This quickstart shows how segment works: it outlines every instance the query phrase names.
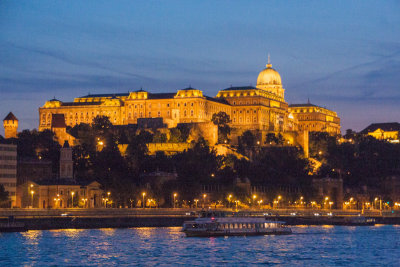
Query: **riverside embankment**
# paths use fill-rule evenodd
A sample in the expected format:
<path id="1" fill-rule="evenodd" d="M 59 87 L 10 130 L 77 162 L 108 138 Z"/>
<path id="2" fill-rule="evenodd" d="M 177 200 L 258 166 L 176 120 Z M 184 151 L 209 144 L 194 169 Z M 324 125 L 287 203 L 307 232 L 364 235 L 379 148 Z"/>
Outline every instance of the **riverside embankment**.
<path id="1" fill-rule="evenodd" d="M 202 210 L 200 209 L 109 209 L 59 209 L 55 210 L 33 209 L 0 209 L 0 223 L 5 223 L 11 220 L 24 224 L 26 229 L 31 230 L 62 229 L 74 228 L 78 229 L 93 228 L 115 228 L 138 227 L 162 227 L 181 226 L 185 220 L 190 220 L 195 218 L 194 212 Z M 307 210 L 276 209 L 272 210 L 240 210 L 250 216 L 265 216 L 273 220 L 280 220 L 284 221 L 289 225 L 334 225 L 343 218 L 360 215 L 363 211 L 350 210 L 352 211 L 334 210 Z M 374 218 L 377 224 L 400 224 L 400 211 L 364 211 L 363 216 Z M 233 211 L 231 210 L 221 209 L 221 211 Z"/>

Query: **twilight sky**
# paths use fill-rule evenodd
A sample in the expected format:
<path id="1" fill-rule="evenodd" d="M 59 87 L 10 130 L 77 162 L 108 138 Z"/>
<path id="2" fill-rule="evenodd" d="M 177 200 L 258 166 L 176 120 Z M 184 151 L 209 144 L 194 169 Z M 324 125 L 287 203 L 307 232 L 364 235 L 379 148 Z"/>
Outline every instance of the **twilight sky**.
<path id="1" fill-rule="evenodd" d="M 258 74 L 265 66 L 269 52 L 273 67 L 280 73 L 285 90 L 285 98 L 288 103 L 305 103 L 309 97 L 312 103 L 335 110 L 342 119 L 342 132 L 349 128 L 360 130 L 374 122 L 400 121 L 400 1 L 371 1 L 356 1 L 0 1 L 0 116 L 2 120 L 10 110 L 20 119 L 20 130 L 38 128 L 38 108 L 54 96 L 63 101 L 71 101 L 76 97 L 91 93 L 112 93 L 133 91 L 141 88 L 153 92 L 172 92 L 190 85 L 213 97 L 218 91 L 230 86 L 255 85 Z M 1 126 L 0 135 L 5 134 Z"/>

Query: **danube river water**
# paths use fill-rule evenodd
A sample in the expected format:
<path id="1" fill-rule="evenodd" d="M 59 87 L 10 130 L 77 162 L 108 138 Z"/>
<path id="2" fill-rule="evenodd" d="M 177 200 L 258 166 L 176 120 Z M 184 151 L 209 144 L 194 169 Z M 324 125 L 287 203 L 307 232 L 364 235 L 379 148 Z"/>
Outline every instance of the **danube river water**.
<path id="1" fill-rule="evenodd" d="M 161 228 L 104 229 L 32 231 L 21 233 L 0 233 L 0 266 L 9 266 L 34 265 L 38 266 L 57 265 L 67 266 L 112 265 L 145 265 L 150 266 L 185 265 L 208 266 L 241 266 L 253 264 L 295 266 L 330 266 L 334 265 L 347 266 L 400 266 L 400 226 L 382 225 L 371 227 L 319 226 L 300 226 L 292 227 L 294 234 L 285 236 L 226 237 L 210 238 L 186 238 L 179 227 Z"/>

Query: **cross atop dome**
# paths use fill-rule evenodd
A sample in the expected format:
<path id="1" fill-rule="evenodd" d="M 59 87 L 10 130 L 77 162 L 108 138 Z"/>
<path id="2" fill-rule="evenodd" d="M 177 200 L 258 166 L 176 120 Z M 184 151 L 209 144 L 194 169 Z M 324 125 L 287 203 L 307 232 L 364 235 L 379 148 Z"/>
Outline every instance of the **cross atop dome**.
<path id="1" fill-rule="evenodd" d="M 268 61 L 266 67 L 268 68 L 272 68 L 272 65 L 270 61 L 270 55 L 268 52 Z"/>

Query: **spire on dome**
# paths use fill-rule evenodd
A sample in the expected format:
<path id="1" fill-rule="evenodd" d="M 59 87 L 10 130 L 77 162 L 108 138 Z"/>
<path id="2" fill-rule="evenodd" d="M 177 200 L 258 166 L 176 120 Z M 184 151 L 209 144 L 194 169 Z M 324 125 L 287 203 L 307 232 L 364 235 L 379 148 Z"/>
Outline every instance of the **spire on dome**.
<path id="1" fill-rule="evenodd" d="M 268 52 L 268 62 L 266 66 L 268 68 L 272 68 L 272 64 L 270 62 L 270 55 Z"/>

